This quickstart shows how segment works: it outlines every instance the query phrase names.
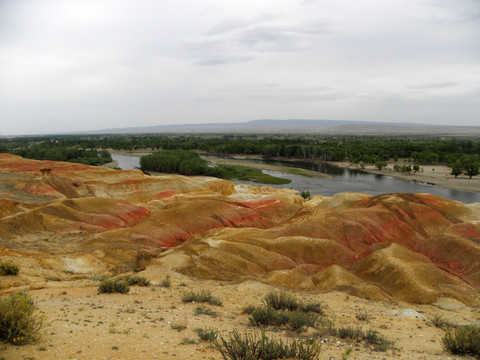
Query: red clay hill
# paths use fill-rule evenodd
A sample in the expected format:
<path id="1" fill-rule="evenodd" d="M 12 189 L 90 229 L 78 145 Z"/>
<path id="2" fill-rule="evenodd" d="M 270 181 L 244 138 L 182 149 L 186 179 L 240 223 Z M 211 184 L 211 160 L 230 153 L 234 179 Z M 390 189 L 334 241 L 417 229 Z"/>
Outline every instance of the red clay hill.
<path id="1" fill-rule="evenodd" d="M 380 300 L 395 299 L 416 303 L 433 303 L 443 297 L 454 298 L 468 305 L 478 305 L 480 284 L 480 210 L 479 204 L 468 205 L 427 194 L 389 194 L 374 196 L 347 193 L 328 198 L 319 195 L 305 202 L 296 191 L 241 185 L 217 178 L 173 176 L 148 176 L 139 171 L 123 171 L 62 162 L 28 160 L 10 154 L 0 154 L 0 253 L 3 258 L 12 260 L 29 269 L 26 275 L 1 286 L 13 289 L 33 285 L 44 278 L 55 276 L 65 279 L 143 269 L 142 274 L 151 279 L 162 278 L 165 271 L 175 271 L 196 277 L 232 281 L 252 279 L 265 283 L 321 291 L 341 290 L 357 296 Z"/>

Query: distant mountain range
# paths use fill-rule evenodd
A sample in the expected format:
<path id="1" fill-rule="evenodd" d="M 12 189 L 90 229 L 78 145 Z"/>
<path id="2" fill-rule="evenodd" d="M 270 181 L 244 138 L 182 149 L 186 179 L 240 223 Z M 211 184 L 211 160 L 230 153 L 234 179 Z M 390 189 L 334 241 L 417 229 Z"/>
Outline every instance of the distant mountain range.
<path id="1" fill-rule="evenodd" d="M 203 134 L 211 133 L 278 134 L 284 134 L 289 133 L 298 134 L 339 135 L 337 134 L 350 135 L 458 135 L 480 136 L 480 126 L 460 126 L 405 123 L 367 122 L 343 120 L 327 120 L 293 119 L 283 120 L 264 119 L 244 122 L 226 123 L 187 124 L 173 125 L 164 125 L 141 127 L 115 128 L 79 132 L 75 134 L 121 134 L 164 133 Z"/>

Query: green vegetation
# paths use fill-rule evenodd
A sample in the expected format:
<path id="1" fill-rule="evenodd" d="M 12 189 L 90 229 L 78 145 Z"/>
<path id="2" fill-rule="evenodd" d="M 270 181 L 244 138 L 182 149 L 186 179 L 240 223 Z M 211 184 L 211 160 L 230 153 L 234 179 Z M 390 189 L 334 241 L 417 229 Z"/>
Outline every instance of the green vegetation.
<path id="1" fill-rule="evenodd" d="M 128 276 L 126 277 L 119 280 L 121 280 L 125 281 L 128 286 L 132 286 L 136 285 L 146 287 L 150 285 L 150 281 L 147 279 L 143 277 L 137 276 Z"/>
<path id="2" fill-rule="evenodd" d="M 171 280 L 170 276 L 167 275 L 161 282 L 160 285 L 162 287 L 170 288 L 171 286 Z"/>
<path id="3" fill-rule="evenodd" d="M 379 351 L 385 351 L 389 348 L 393 348 L 394 344 L 393 342 L 386 339 L 378 333 L 378 331 L 370 329 L 365 332 L 359 327 L 347 326 L 349 327 L 331 328 L 328 331 L 329 333 L 342 339 L 357 341 L 363 341 L 365 342 Z"/>
<path id="4" fill-rule="evenodd" d="M 226 177 L 223 171 L 217 168 L 209 168 L 205 160 L 201 159 L 199 155 L 193 151 L 179 150 L 163 150 L 150 155 L 142 156 L 140 161 L 141 169 L 165 173 L 176 173 L 184 175 L 200 175 L 220 177 Z"/>
<path id="5" fill-rule="evenodd" d="M 276 310 L 281 310 L 294 311 L 298 310 L 304 312 L 313 312 L 318 314 L 323 315 L 324 311 L 323 305 L 318 302 L 311 302 L 305 303 L 300 301 L 293 295 L 283 291 L 273 291 L 268 293 L 265 297 L 263 301 L 265 305 L 271 307 Z"/>
<path id="6" fill-rule="evenodd" d="M 439 315 L 437 314 L 425 321 L 428 323 L 438 328 L 445 330 L 455 327 L 456 326 L 445 319 L 444 319 L 442 315 Z"/>
<path id="7" fill-rule="evenodd" d="M 242 337 L 237 331 L 233 331 L 226 340 L 223 336 L 213 344 L 225 360 L 265 360 L 288 359 L 311 360 L 318 359 L 321 349 L 321 345 L 316 342 L 308 344 L 302 341 L 293 341 L 286 343 L 281 340 L 272 339 L 266 336 L 263 332 L 259 335 L 255 334 L 246 334 Z"/>
<path id="8" fill-rule="evenodd" d="M 275 177 L 264 173 L 259 169 L 244 166 L 228 165 L 221 165 L 218 167 L 224 171 L 224 177 L 230 179 L 234 179 L 251 181 L 259 183 L 268 184 L 287 184 L 291 182 L 291 180 Z"/>
<path id="9" fill-rule="evenodd" d="M 214 310 L 205 306 L 200 306 L 196 308 L 194 312 L 195 315 L 207 315 L 216 318 L 218 315 L 218 313 Z"/>
<path id="10" fill-rule="evenodd" d="M 18 138 L 14 141 L 10 142 L 10 147 L 6 149 L 7 151 L 25 158 L 40 160 L 66 161 L 91 165 L 102 165 L 112 161 L 111 154 L 106 150 L 98 150 L 103 146 L 99 144 L 94 147 L 85 147 L 80 145 L 75 141 L 67 143 L 60 141 L 54 137 L 46 137 L 42 138 L 36 137 L 34 138 Z"/>
<path id="11" fill-rule="evenodd" d="M 129 292 L 130 289 L 126 281 L 121 279 L 109 280 L 111 279 L 106 279 L 101 282 L 98 288 L 99 293 L 120 293 L 124 294 Z"/>
<path id="12" fill-rule="evenodd" d="M 93 164 L 102 164 L 111 160 L 109 151 L 98 149 L 130 150 L 145 149 L 169 151 L 175 159 L 178 153 L 189 150 L 218 155 L 255 155 L 270 159 L 275 157 L 308 160 L 333 161 L 346 161 L 362 165 L 371 164 L 383 169 L 385 161 L 391 160 L 406 159 L 417 165 L 434 164 L 447 164 L 452 167 L 452 175 L 465 174 L 470 177 L 478 175 L 480 168 L 480 139 L 476 138 L 409 136 L 346 136 L 272 135 L 207 135 L 197 136 L 154 134 L 142 134 L 140 135 L 68 135 L 4 138 L 0 139 L 0 152 L 10 152 L 27 158 L 72 161 Z M 184 164 L 176 170 L 157 170 L 165 172 L 175 172 L 187 175 L 207 175 L 221 177 L 226 176 L 221 168 L 211 168 L 191 155 L 178 155 Z M 149 165 L 141 165 L 146 169 L 154 169 Z M 147 161 L 154 163 L 153 159 Z"/>
<path id="13" fill-rule="evenodd" d="M 194 330 L 202 341 L 214 342 L 217 338 L 219 336 L 219 332 L 216 330 L 212 328 L 208 328 L 202 329 L 203 328 L 198 328 Z"/>
<path id="14" fill-rule="evenodd" d="M 245 309 L 243 310 L 250 314 L 250 322 L 255 325 L 268 326 L 286 326 L 295 331 L 300 332 L 315 325 L 320 315 L 324 313 L 323 306 L 319 303 L 304 303 L 296 299 L 296 297 L 288 293 L 281 291 L 276 292 L 271 292 L 266 295 L 263 301 L 264 305 Z"/>
<path id="15" fill-rule="evenodd" d="M 309 199 L 311 195 L 309 191 L 302 191 L 300 195 L 306 200 Z"/>
<path id="16" fill-rule="evenodd" d="M 37 307 L 31 296 L 25 293 L 14 293 L 6 297 L 0 299 L 0 340 L 11 343 L 15 345 L 21 345 L 36 341 L 40 338 L 41 332 L 45 325 L 44 315 L 37 315 Z"/>
<path id="17" fill-rule="evenodd" d="M 9 275 L 18 275 L 20 269 L 19 266 L 11 261 L 5 261 L 0 263 L 0 275 L 6 276 Z"/>
<path id="18" fill-rule="evenodd" d="M 199 292 L 191 291 L 183 294 L 182 299 L 183 302 L 190 302 L 207 303 L 211 305 L 220 306 L 224 305 L 223 304 L 221 300 L 213 296 L 210 291 L 206 290 L 200 290 Z"/>
<path id="19" fill-rule="evenodd" d="M 249 167 L 230 165 L 221 165 L 214 167 L 209 167 L 206 161 L 201 158 L 198 154 L 193 151 L 177 150 L 165 150 L 150 155 L 142 156 L 140 162 L 142 170 L 153 171 L 167 173 L 176 173 L 184 175 L 197 175 L 212 176 L 222 178 L 246 180 L 267 184 L 283 184 L 290 183 L 290 180 L 283 179 L 264 174 L 261 170 Z"/>
<path id="20" fill-rule="evenodd" d="M 480 356 L 480 328 L 473 326 L 460 326 L 455 329 L 447 331 L 442 338 L 442 342 L 445 349 L 449 352 L 453 354 L 457 354 L 461 355 L 466 354 L 471 355 L 476 357 Z"/>

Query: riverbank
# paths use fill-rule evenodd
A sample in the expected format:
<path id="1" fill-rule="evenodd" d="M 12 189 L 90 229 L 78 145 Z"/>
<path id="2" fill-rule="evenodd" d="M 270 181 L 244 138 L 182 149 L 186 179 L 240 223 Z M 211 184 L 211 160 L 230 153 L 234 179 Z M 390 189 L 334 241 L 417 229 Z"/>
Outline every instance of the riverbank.
<path id="1" fill-rule="evenodd" d="M 480 176 L 476 176 L 471 179 L 465 175 L 460 175 L 456 178 L 452 175 L 450 175 L 451 169 L 444 165 L 421 165 L 421 172 L 403 173 L 393 170 L 394 164 L 403 165 L 413 165 L 413 163 L 408 163 L 401 159 L 397 162 L 389 161 L 384 169 L 379 170 L 373 165 L 367 165 L 363 168 L 347 161 L 341 162 L 326 162 L 315 160 L 308 160 L 297 158 L 284 158 L 280 157 L 270 159 L 273 160 L 295 162 L 302 162 L 325 163 L 336 167 L 360 170 L 370 173 L 382 175 L 404 180 L 434 185 L 446 189 L 480 193 Z M 245 165 L 245 160 L 264 160 L 263 156 L 255 155 L 237 155 L 226 158 L 219 158 L 199 152 L 200 155 L 205 159 L 233 165 Z M 287 172 L 299 175 L 295 172 L 297 168 L 291 168 L 287 166 L 275 165 L 249 162 L 248 166 L 260 169 L 284 172 Z M 140 150 L 126 151 L 110 151 L 119 155 L 132 156 L 139 156 L 152 153 L 145 149 Z M 301 176 L 308 176 L 332 179 L 330 175 L 308 170 L 298 169 L 309 174 Z"/>
<path id="2" fill-rule="evenodd" d="M 387 162 L 387 166 L 380 171 L 373 165 L 367 165 L 363 168 L 358 165 L 353 164 L 347 161 L 339 162 L 328 162 L 316 160 L 295 158 L 274 157 L 269 160 L 276 161 L 301 162 L 310 162 L 319 164 L 326 163 L 332 166 L 356 170 L 360 170 L 369 173 L 393 177 L 399 179 L 433 185 L 446 189 L 454 190 L 475 192 L 480 193 L 480 176 L 476 176 L 471 179 L 466 175 L 460 175 L 456 178 L 452 175 L 450 175 L 451 169 L 445 165 L 424 165 L 420 166 L 420 172 L 404 173 L 393 170 L 395 164 L 402 165 L 410 165 L 413 167 L 413 163 L 406 162 L 402 159 L 396 162 L 392 161 Z M 263 156 L 253 155 L 238 155 L 231 158 L 245 161 L 246 160 L 264 160 Z"/>
<path id="3" fill-rule="evenodd" d="M 282 172 L 311 178 L 318 178 L 329 179 L 333 178 L 330 175 L 309 170 L 305 169 L 298 168 L 286 166 L 269 164 L 252 162 L 248 162 L 247 167 L 263 170 Z M 238 160 L 226 158 L 221 158 L 210 156 L 200 156 L 208 162 L 213 165 L 245 166 L 246 162 L 249 159 Z"/>
<path id="4" fill-rule="evenodd" d="M 420 166 L 420 172 L 403 173 L 394 170 L 393 168 L 395 164 L 402 165 L 410 165 L 413 167 L 414 164 L 401 161 L 396 162 L 392 161 L 388 161 L 386 167 L 379 171 L 374 165 L 368 165 L 363 168 L 357 165 L 354 165 L 348 162 L 331 162 L 328 164 L 344 168 L 355 169 L 359 169 L 370 173 L 393 177 L 400 179 L 435 185 L 446 189 L 466 191 L 476 192 L 480 192 L 480 177 L 476 176 L 471 179 L 466 175 L 460 175 L 456 178 L 452 175 L 450 175 L 451 169 L 445 165 L 424 165 Z"/>

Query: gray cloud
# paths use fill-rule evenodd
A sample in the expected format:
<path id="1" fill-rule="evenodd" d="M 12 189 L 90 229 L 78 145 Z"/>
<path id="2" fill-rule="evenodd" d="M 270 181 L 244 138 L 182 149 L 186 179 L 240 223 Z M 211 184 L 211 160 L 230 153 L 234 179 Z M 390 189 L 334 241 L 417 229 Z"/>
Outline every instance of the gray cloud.
<path id="1" fill-rule="evenodd" d="M 242 121 L 258 118 L 323 118 L 380 121 L 399 121 L 473 125 L 477 124 L 480 111 L 478 96 L 480 77 L 480 47 L 478 42 L 480 11 L 477 0 L 370 0 L 367 4 L 353 0 L 315 0 L 296 3 L 274 0 L 227 3 L 216 0 L 163 0 L 123 1 L 65 0 L 5 0 L 0 2 L 0 132 L 4 134 L 84 130 L 99 128 L 195 122 Z"/>

